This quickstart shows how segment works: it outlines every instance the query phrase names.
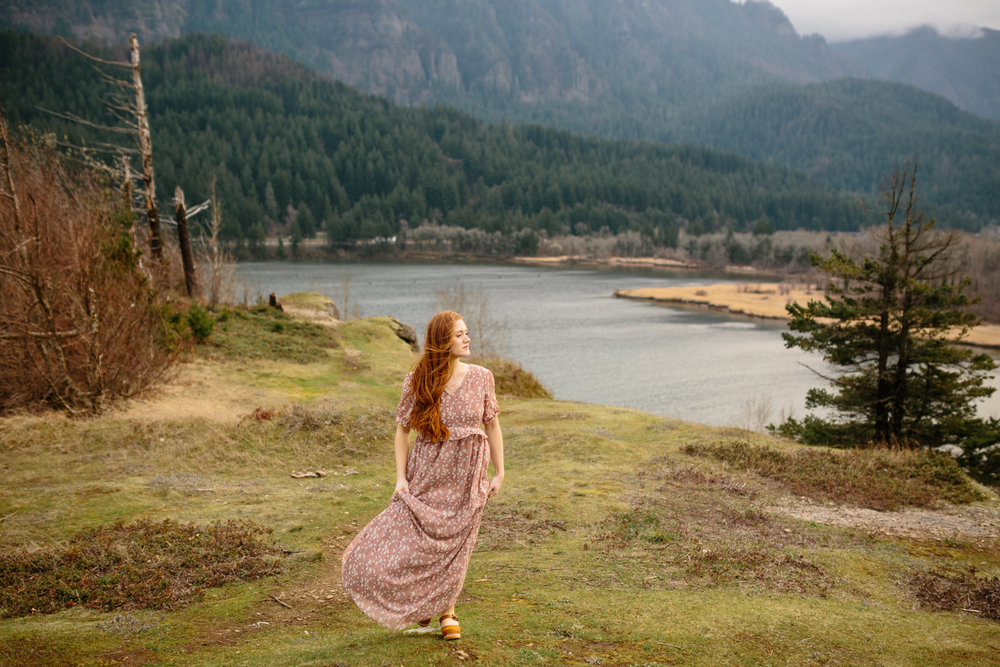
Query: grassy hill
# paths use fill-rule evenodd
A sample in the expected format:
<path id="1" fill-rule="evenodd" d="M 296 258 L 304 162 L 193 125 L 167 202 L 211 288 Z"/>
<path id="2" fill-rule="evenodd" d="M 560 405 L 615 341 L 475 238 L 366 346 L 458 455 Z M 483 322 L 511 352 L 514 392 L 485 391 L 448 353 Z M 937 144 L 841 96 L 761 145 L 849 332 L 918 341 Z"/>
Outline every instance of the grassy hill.
<path id="1" fill-rule="evenodd" d="M 160 388 L 99 418 L 71 420 L 51 413 L 0 418 L 0 651 L 1 664 L 451 664 L 470 661 L 485 665 L 580 664 L 983 664 L 995 660 L 1000 643 L 996 584 L 1000 566 L 1000 510 L 996 495 L 971 484 L 947 459 L 908 454 L 810 450 L 743 431 L 704 427 L 621 408 L 501 395 L 508 472 L 502 493 L 490 502 L 458 610 L 464 639 L 448 645 L 434 635 L 391 634 L 365 619 L 339 588 L 340 553 L 360 528 L 386 505 L 392 490 L 391 413 L 414 352 L 397 337 L 388 318 L 323 323 L 320 315 L 307 322 L 260 308 L 219 312 L 214 335 Z M 145 585 L 147 608 L 128 596 L 101 608 L 56 582 L 64 608 L 52 613 L 11 611 L 30 598 L 30 582 L 56 561 L 76 573 L 83 563 L 60 555 L 98 552 L 104 543 L 94 531 L 115 522 L 161 532 L 182 557 L 161 590 Z M 180 586 L 187 570 L 203 571 L 233 535 L 262 552 L 258 563 L 235 563 L 236 579 L 222 585 Z M 147 539 L 135 553 L 112 541 L 105 556 L 116 566 L 87 585 L 95 589 L 140 570 L 161 542 Z M 28 577 L 12 577 L 15 566 L 29 561 L 41 565 Z M 212 521 L 242 521 L 212 530 Z M 319 469 L 325 477 L 292 477 Z M 220 535 L 213 547 L 201 535 Z"/>

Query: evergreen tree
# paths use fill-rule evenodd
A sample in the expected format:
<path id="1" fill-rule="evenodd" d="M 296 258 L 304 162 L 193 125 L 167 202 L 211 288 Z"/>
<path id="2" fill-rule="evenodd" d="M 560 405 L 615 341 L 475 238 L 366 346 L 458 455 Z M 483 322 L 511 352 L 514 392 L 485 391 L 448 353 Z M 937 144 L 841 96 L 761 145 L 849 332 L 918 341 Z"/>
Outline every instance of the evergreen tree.
<path id="1" fill-rule="evenodd" d="M 969 281 L 943 267 L 954 265 L 944 261 L 956 242 L 957 234 L 936 232 L 934 220 L 926 221 L 915 205 L 916 164 L 909 163 L 890 177 L 882 191 L 887 225 L 876 231 L 880 246 L 875 256 L 852 258 L 836 250 L 824 259 L 813 255 L 812 264 L 831 278 L 827 299 L 788 306 L 791 333 L 783 334 L 786 346 L 821 352 L 825 360 L 842 372 L 830 380 L 833 390 L 813 389 L 807 393 L 807 408 L 823 408 L 840 417 L 827 419 L 810 414 L 802 424 L 791 418 L 778 431 L 813 444 L 845 445 L 876 444 L 937 446 L 948 443 L 961 443 L 963 436 L 984 426 L 975 416 L 975 401 L 994 392 L 986 383 L 997 364 L 990 357 L 954 343 L 980 322 L 966 308 L 971 302 L 963 292 Z"/>

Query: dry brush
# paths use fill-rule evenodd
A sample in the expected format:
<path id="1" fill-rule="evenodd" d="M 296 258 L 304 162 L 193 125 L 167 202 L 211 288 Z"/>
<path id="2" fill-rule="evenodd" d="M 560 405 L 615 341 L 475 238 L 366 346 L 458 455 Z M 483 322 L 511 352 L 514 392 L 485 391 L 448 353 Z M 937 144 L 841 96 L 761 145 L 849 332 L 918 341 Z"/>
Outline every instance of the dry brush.
<path id="1" fill-rule="evenodd" d="M 3 119 L 0 161 L 0 411 L 45 404 L 74 412 L 99 412 L 115 397 L 129 396 L 148 385 L 167 367 L 170 355 L 163 345 L 163 305 L 149 277 L 140 270 L 131 232 L 133 218 L 128 201 L 113 189 L 103 175 L 74 164 L 45 141 L 13 140 Z"/>

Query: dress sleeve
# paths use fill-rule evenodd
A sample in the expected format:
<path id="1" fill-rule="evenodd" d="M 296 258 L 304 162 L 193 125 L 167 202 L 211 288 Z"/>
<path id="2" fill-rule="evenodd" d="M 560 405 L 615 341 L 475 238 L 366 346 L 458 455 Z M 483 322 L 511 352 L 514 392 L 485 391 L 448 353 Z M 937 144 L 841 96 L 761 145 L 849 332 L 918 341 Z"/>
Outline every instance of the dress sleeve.
<path id="1" fill-rule="evenodd" d="M 412 411 L 415 404 L 415 396 L 412 391 L 411 385 L 412 377 L 412 373 L 408 373 L 405 378 L 403 384 L 400 401 L 395 412 L 395 416 L 397 423 L 405 428 L 410 428 Z"/>
<path id="2" fill-rule="evenodd" d="M 494 420 L 499 413 L 499 407 L 495 391 L 495 381 L 492 372 L 485 368 L 486 373 L 483 412 L 483 423 L 485 424 Z"/>

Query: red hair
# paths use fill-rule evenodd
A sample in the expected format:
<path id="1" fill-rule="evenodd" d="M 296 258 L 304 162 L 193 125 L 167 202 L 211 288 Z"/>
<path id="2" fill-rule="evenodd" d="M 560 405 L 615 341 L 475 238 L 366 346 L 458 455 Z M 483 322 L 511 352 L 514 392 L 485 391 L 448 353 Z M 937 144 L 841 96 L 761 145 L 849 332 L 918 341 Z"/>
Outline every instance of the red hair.
<path id="1" fill-rule="evenodd" d="M 435 442 L 447 440 L 450 434 L 448 429 L 441 423 L 440 412 L 440 399 L 451 376 L 451 353 L 453 345 L 455 323 L 463 318 L 458 313 L 451 311 L 442 311 L 433 316 L 428 324 L 424 342 L 423 352 L 412 373 L 410 389 L 415 399 L 413 410 L 411 414 L 411 426 Z"/>

